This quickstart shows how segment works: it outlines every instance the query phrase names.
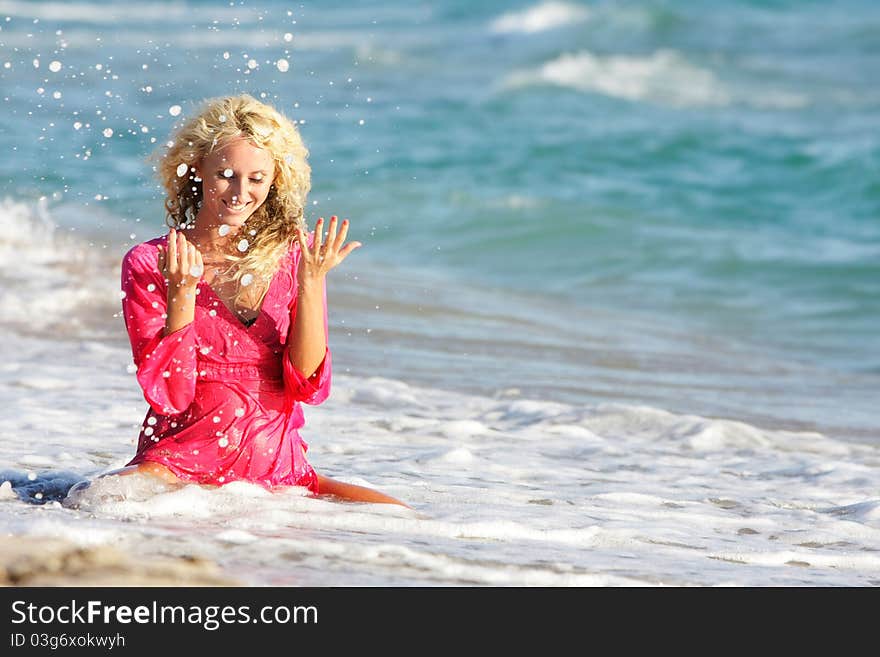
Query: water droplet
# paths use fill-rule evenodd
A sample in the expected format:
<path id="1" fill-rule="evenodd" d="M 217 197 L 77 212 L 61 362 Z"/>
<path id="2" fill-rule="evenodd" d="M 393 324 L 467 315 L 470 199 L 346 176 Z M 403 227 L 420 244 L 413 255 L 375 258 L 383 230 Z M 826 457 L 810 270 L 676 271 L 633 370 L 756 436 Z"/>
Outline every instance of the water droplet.
<path id="1" fill-rule="evenodd" d="M 276 65 L 277 69 L 281 72 L 287 72 L 289 69 L 289 64 L 288 60 L 282 58 L 277 60 Z"/>
<path id="2" fill-rule="evenodd" d="M 247 63 L 248 68 L 251 69 L 255 69 L 258 65 L 257 61 L 254 59 L 250 59 Z"/>
<path id="3" fill-rule="evenodd" d="M 283 38 L 285 42 L 289 42 L 292 40 L 293 36 L 291 33 L 285 33 L 283 37 Z"/>
<path id="4" fill-rule="evenodd" d="M 188 168 L 187 164 L 183 163 L 182 163 L 177 166 L 176 172 L 178 177 L 182 177 L 187 174 Z"/>
<path id="5" fill-rule="evenodd" d="M 36 473 L 32 472 L 28 472 L 27 476 L 28 480 L 33 481 L 37 478 L 37 477 Z"/>
<path id="6" fill-rule="evenodd" d="M 171 116 L 177 116 L 181 113 L 182 109 L 181 106 L 177 105 L 172 105 L 174 106 L 169 107 L 168 111 Z"/>
<path id="7" fill-rule="evenodd" d="M 119 293 L 119 297 L 120 299 L 124 299 L 126 296 L 126 292 L 124 291 L 120 291 Z"/>
<path id="8" fill-rule="evenodd" d="M 238 243 L 237 247 L 239 251 L 244 252 L 248 249 L 249 245 L 249 243 L 247 239 L 243 239 Z"/>
<path id="9" fill-rule="evenodd" d="M 34 58 L 33 63 L 34 68 L 39 68 L 40 64 L 40 63 L 39 59 L 35 59 Z"/>
<path id="10" fill-rule="evenodd" d="M 103 130 L 103 134 L 105 138 L 110 138 L 113 136 L 113 132 L 112 128 L 107 128 Z"/>
<path id="11" fill-rule="evenodd" d="M 147 285 L 147 289 L 150 293 L 151 292 L 155 291 L 156 287 L 155 284 L 151 283 Z"/>
<path id="12" fill-rule="evenodd" d="M 235 415 L 238 417 L 243 417 L 245 413 L 245 409 L 243 408 L 239 408 L 235 410 Z"/>
<path id="13" fill-rule="evenodd" d="M 253 281 L 253 275 L 249 273 L 247 273 L 242 276 L 240 280 L 240 284 L 245 287 L 250 285 Z"/>
<path id="14" fill-rule="evenodd" d="M 218 228 L 218 232 L 220 236 L 226 236 L 230 231 L 230 226 L 225 224 L 224 224 Z"/>
<path id="15" fill-rule="evenodd" d="M 225 168 L 223 172 L 223 176 L 227 178 L 231 178 L 233 175 L 233 170 L 229 168 Z"/>
<path id="16" fill-rule="evenodd" d="M 219 122 L 221 123 L 225 123 L 227 119 L 228 118 L 224 115 L 220 115 L 218 118 Z"/>
<path id="17" fill-rule="evenodd" d="M 196 278 L 200 278 L 204 272 L 204 267 L 199 265 L 193 265 L 189 271 L 191 277 Z M 198 294 L 198 289 L 197 292 Z"/>
<path id="18" fill-rule="evenodd" d="M 151 426 L 153 426 L 157 423 L 157 419 L 154 417 L 149 417 L 147 420 L 147 424 Z"/>
<path id="19" fill-rule="evenodd" d="M 218 416 L 213 416 L 212 420 L 213 420 L 214 423 L 219 423 L 221 420 L 222 419 Z"/>
<path id="20" fill-rule="evenodd" d="M 56 60 L 53 60 L 49 65 L 49 70 L 53 72 L 58 72 L 61 70 L 62 66 L 61 62 Z"/>
<path id="21" fill-rule="evenodd" d="M 219 447 L 224 448 L 228 446 L 229 442 L 227 438 L 224 436 L 219 439 L 218 442 Z"/>
<path id="22" fill-rule="evenodd" d="M 149 426 L 144 429 L 144 434 L 145 436 L 149 436 L 153 435 L 154 431 L 153 427 Z"/>
<path id="23" fill-rule="evenodd" d="M 228 51 L 224 51 L 222 57 L 223 55 L 223 59 L 228 60 L 230 56 L 230 55 Z"/>

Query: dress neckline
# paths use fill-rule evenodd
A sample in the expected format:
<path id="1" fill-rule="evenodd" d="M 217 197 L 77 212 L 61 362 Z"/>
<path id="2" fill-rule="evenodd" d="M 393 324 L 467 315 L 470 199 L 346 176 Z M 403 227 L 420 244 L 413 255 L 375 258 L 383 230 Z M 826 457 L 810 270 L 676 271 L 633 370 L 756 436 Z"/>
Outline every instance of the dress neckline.
<path id="1" fill-rule="evenodd" d="M 199 284 L 206 288 L 230 318 L 246 332 L 255 327 L 264 314 L 263 310 L 272 290 L 281 268 L 271 277 L 269 284 L 258 308 L 256 309 L 257 315 L 249 320 L 245 320 L 239 317 L 238 314 L 228 307 L 224 300 L 216 293 L 211 285 L 202 279 Z"/>

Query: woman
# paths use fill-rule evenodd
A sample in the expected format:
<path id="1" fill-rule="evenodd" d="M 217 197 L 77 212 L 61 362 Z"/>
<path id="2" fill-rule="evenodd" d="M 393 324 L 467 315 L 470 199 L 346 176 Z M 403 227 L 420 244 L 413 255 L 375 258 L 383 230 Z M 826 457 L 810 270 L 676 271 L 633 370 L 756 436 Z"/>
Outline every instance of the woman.
<path id="1" fill-rule="evenodd" d="M 168 235 L 134 246 L 122 262 L 122 306 L 139 382 L 150 407 L 140 432 L 137 453 L 124 473 L 136 471 L 176 481 L 216 485 L 243 480 L 269 487 L 295 485 L 348 500 L 404 504 L 380 492 L 340 482 L 316 473 L 306 459 L 307 446 L 297 431 L 305 424 L 300 403 L 319 404 L 329 396 L 332 357 L 327 345 L 326 275 L 362 244 L 346 241 L 348 222 L 331 217 L 325 239 L 323 218 L 318 220 L 313 235 L 306 236 L 303 211 L 310 186 L 309 155 L 294 124 L 273 108 L 247 95 L 210 100 L 180 129 L 158 158 L 157 172 L 166 190 Z"/>

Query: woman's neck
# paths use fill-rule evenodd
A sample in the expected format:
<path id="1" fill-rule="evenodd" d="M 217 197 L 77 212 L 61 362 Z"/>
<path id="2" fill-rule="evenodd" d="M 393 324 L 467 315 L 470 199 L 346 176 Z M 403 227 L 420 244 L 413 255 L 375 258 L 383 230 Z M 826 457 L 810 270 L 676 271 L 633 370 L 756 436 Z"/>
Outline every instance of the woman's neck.
<path id="1" fill-rule="evenodd" d="M 196 218 L 195 225 L 187 231 L 186 236 L 189 241 L 193 243 L 203 256 L 209 256 L 213 254 L 223 254 L 228 253 L 234 238 L 239 231 L 239 227 L 229 226 L 220 221 L 218 217 L 209 217 L 199 213 Z"/>

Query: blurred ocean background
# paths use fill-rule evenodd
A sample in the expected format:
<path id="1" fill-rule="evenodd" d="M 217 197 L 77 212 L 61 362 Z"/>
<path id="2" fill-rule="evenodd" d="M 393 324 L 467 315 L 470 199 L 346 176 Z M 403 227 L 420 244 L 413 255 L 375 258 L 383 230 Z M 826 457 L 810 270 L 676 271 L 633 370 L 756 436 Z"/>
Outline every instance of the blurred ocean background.
<path id="1" fill-rule="evenodd" d="M 880 34 L 880 4 L 869 0 L 708 0 L 351 2 L 0 2 L 0 332 L 0 482 L 0 531 L 120 543 L 134 551 L 206 554 L 250 584 L 873 585 L 880 583 Z M 306 409 L 310 461 L 328 475 L 378 487 L 413 504 L 418 513 L 267 493 L 249 486 L 158 492 L 145 482 L 94 485 L 77 510 L 57 504 L 71 484 L 131 459 L 146 405 L 136 385 L 119 307 L 119 261 L 130 246 L 164 233 L 162 194 L 145 159 L 204 98 L 241 92 L 265 100 L 299 123 L 314 173 L 307 221 L 334 214 L 352 220 L 351 236 L 365 245 L 330 275 L 328 289 L 336 390 L 322 407 Z"/>

